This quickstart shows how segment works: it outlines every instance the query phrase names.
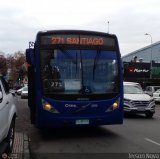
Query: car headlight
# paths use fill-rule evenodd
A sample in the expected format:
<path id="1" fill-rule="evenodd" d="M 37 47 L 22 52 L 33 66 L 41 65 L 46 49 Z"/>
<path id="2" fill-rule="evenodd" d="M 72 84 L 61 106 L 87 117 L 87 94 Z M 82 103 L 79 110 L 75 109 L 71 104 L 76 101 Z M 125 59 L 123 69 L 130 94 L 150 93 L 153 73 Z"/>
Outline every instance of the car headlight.
<path id="1" fill-rule="evenodd" d="M 150 102 L 151 104 L 151 102 L 155 102 L 154 99 L 151 99 Z"/>
<path id="2" fill-rule="evenodd" d="M 131 105 L 131 100 L 127 99 L 124 98 L 124 104 L 129 105 Z"/>
<path id="3" fill-rule="evenodd" d="M 151 107 L 155 105 L 155 100 L 153 99 L 152 98 L 149 102 L 149 106 L 151 106 Z"/>
<path id="4" fill-rule="evenodd" d="M 131 100 L 124 98 L 124 102 L 130 102 Z"/>

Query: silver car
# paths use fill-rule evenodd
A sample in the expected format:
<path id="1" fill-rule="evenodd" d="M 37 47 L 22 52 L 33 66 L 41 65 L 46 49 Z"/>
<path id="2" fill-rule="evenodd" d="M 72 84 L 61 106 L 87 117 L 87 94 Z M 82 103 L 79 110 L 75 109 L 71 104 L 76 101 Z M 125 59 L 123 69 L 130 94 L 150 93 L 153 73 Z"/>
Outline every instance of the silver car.
<path id="1" fill-rule="evenodd" d="M 25 88 L 24 86 L 21 92 L 21 98 L 28 98 L 28 87 L 26 86 Z"/>
<path id="2" fill-rule="evenodd" d="M 153 97 L 155 101 L 156 102 L 160 102 L 160 89 L 159 89 L 153 93 Z"/>
<path id="3" fill-rule="evenodd" d="M 136 113 L 145 114 L 148 118 L 152 118 L 152 117 L 155 112 L 155 102 L 153 98 L 154 97 L 149 96 L 149 95 L 144 93 L 141 87 L 138 83 L 130 82 L 124 82 L 124 112 L 127 113 Z"/>
<path id="4" fill-rule="evenodd" d="M 151 96 L 153 96 L 153 93 L 159 89 L 160 89 L 160 86 L 147 86 L 145 92 L 146 93 L 150 95 Z"/>

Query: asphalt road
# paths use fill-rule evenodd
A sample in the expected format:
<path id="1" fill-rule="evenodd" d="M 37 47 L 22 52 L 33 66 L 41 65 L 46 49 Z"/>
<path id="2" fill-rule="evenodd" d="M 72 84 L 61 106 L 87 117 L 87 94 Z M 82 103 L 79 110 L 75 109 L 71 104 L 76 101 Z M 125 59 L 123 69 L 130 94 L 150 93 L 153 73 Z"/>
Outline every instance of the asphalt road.
<path id="1" fill-rule="evenodd" d="M 147 119 L 144 115 L 140 115 L 128 116 L 124 118 L 124 125 L 112 125 L 102 126 L 94 128 L 70 128 L 50 130 L 41 131 L 30 124 L 29 117 L 29 111 L 26 99 L 21 99 L 18 97 L 17 99 L 18 117 L 16 124 L 16 132 L 25 132 L 29 136 L 30 140 L 29 144 L 30 148 L 31 158 L 37 159 L 42 158 L 56 158 L 60 159 L 67 158 L 67 159 L 74 158 L 95 158 L 99 159 L 110 158 L 131 158 L 138 157 L 137 155 L 143 155 L 139 157 L 153 158 L 154 157 L 160 159 L 160 105 L 156 105 L 156 112 L 152 119 Z"/>

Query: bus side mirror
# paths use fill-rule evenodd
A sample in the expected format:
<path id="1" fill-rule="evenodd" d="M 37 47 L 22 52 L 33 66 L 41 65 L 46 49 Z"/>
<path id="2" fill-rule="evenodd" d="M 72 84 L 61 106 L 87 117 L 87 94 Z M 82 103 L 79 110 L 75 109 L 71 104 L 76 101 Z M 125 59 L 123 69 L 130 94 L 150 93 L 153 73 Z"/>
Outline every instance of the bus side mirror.
<path id="1" fill-rule="evenodd" d="M 35 61 L 34 56 L 34 49 L 32 48 L 28 48 L 30 49 L 26 49 L 26 60 L 28 64 L 33 65 L 34 65 L 34 59 Z"/>

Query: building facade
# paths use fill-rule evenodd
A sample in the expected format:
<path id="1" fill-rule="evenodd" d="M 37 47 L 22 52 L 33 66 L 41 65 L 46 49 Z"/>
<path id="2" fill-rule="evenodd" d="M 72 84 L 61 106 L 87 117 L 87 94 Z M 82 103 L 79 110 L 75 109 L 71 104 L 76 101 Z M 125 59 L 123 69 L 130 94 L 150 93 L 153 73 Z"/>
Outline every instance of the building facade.
<path id="1" fill-rule="evenodd" d="M 153 61 L 157 63 L 160 63 L 160 40 L 159 42 L 153 43 L 153 44 L 140 49 L 130 53 L 124 56 L 122 56 L 122 60 L 125 62 L 129 62 L 133 60 L 136 55 L 138 61 L 148 62 Z"/>

